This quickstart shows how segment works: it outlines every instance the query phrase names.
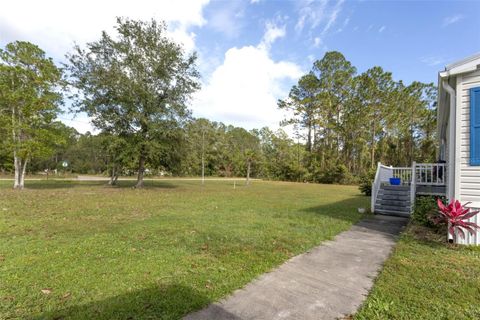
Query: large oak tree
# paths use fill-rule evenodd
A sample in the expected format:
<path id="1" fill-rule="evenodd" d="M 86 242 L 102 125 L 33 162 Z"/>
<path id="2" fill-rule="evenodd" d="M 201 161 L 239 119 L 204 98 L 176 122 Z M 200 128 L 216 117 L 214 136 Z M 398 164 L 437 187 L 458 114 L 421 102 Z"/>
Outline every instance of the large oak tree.
<path id="1" fill-rule="evenodd" d="M 186 54 L 182 47 L 168 37 L 165 23 L 152 20 L 148 22 L 117 18 L 116 34 L 112 36 L 104 32 L 99 40 L 87 44 L 85 50 L 76 45 L 73 53 L 68 55 L 69 63 L 68 68 L 72 86 L 78 90 L 73 96 L 77 110 L 85 112 L 91 117 L 94 125 L 106 132 L 124 137 L 129 137 L 130 146 L 137 156 L 138 166 L 138 175 L 136 187 L 142 187 L 146 164 L 168 167 L 168 159 L 176 159 L 171 153 L 175 151 L 175 146 L 180 140 L 181 128 L 190 114 L 186 105 L 191 94 L 199 88 L 199 74 L 195 66 L 196 54 Z"/>

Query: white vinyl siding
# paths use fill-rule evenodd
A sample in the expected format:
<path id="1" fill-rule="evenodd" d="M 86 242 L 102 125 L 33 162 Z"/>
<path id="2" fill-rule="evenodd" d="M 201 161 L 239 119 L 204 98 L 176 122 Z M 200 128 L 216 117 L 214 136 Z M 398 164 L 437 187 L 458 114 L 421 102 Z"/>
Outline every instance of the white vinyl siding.
<path id="1" fill-rule="evenodd" d="M 459 145 L 456 149 L 456 157 L 455 170 L 456 174 L 455 183 L 455 197 L 463 203 L 468 202 L 472 202 L 471 206 L 473 210 L 479 210 L 474 208 L 480 208 L 480 166 L 470 166 L 470 89 L 476 87 L 480 87 L 480 71 L 475 71 L 457 77 L 457 104 L 456 141 Z M 473 236 L 467 235 L 465 240 L 458 238 L 459 243 L 480 245 L 480 231 Z M 480 224 L 480 218 L 478 215 L 470 220 Z"/>
<path id="2" fill-rule="evenodd" d="M 461 244 L 470 245 L 480 245 L 480 232 L 478 231 L 477 230 L 476 234 L 472 235 L 465 231 L 465 239 L 462 239 L 458 234 L 457 237 L 457 243 Z M 474 222 L 479 225 L 480 225 L 480 213 L 474 217 L 469 220 L 469 221 Z M 472 208 L 470 209 L 476 211 L 480 210 L 480 208 Z"/>
<path id="3" fill-rule="evenodd" d="M 456 159 L 460 158 L 460 162 L 458 166 L 459 170 L 457 196 L 462 202 L 470 201 L 475 202 L 480 208 L 480 166 L 470 166 L 470 89 L 476 87 L 480 87 L 480 71 L 476 71 L 459 77 L 457 79 L 457 110 L 459 111 L 457 125 L 458 125 L 457 130 L 460 134 L 460 148 L 455 148 L 461 153 L 456 155 Z"/>
<path id="4" fill-rule="evenodd" d="M 448 182 L 449 180 L 449 176 L 451 173 L 449 168 L 449 164 L 451 160 L 449 159 L 450 155 L 449 153 L 450 151 L 450 143 L 448 138 L 448 134 L 450 129 L 450 120 L 448 120 L 447 128 L 446 129 L 447 135 L 445 145 L 445 159 L 447 166 L 446 175 L 445 173 L 446 188 L 446 193 L 447 197 L 450 195 L 451 189 L 454 186 L 450 186 Z"/>

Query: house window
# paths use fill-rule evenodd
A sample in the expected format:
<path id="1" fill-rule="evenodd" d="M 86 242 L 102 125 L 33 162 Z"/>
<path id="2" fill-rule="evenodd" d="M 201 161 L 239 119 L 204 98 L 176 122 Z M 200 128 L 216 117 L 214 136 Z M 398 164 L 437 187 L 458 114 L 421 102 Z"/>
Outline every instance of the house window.
<path id="1" fill-rule="evenodd" d="M 475 166 L 480 166 L 480 87 L 470 89 L 470 165 Z"/>

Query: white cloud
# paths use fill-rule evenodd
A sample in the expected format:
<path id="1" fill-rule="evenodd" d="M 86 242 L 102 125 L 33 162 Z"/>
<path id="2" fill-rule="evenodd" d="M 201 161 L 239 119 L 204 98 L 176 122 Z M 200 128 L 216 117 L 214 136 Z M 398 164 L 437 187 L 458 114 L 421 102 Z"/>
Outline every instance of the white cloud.
<path id="1" fill-rule="evenodd" d="M 337 29 L 336 33 L 339 33 L 343 31 L 348 25 L 350 21 L 350 17 L 347 17 L 344 21 L 342 26 L 341 27 Z"/>
<path id="2" fill-rule="evenodd" d="M 437 66 L 446 63 L 448 60 L 446 58 L 439 56 L 425 56 L 420 59 L 420 61 L 428 65 L 429 66 Z"/>
<path id="3" fill-rule="evenodd" d="M 322 35 L 325 35 L 327 31 L 331 28 L 336 21 L 339 13 L 341 11 L 344 0 L 338 0 L 333 9 L 329 15 L 327 19 L 327 22 L 322 31 Z"/>
<path id="4" fill-rule="evenodd" d="M 241 18 L 244 16 L 246 3 L 238 1 L 226 1 L 224 6 L 219 9 L 215 10 L 208 18 L 208 27 L 210 27 L 216 31 L 221 33 L 230 38 L 235 38 L 239 36 L 241 31 L 244 26 L 244 22 Z"/>
<path id="5" fill-rule="evenodd" d="M 319 27 L 318 34 L 313 40 L 314 47 L 320 47 L 324 43 L 324 39 L 335 24 L 342 10 L 345 0 L 335 0 L 331 1 L 327 0 L 314 1 L 310 0 L 302 0 L 304 1 L 299 1 L 298 18 L 295 28 L 297 33 L 303 32 L 304 28 L 309 28 L 310 33 Z M 347 17 L 343 22 L 342 27 L 335 32 L 341 32 L 349 23 L 350 19 Z"/>
<path id="6" fill-rule="evenodd" d="M 197 49 L 196 48 L 195 41 L 196 34 L 193 32 L 189 32 L 185 26 L 181 26 L 169 32 L 169 36 L 177 42 L 182 44 L 184 48 L 187 52 L 192 52 Z"/>
<path id="7" fill-rule="evenodd" d="M 305 0 L 300 2 L 298 17 L 298 20 L 295 26 L 296 32 L 301 32 L 305 26 L 309 26 L 311 30 L 323 25 L 321 35 L 325 35 L 330 28 L 334 25 L 342 9 L 344 0 L 339 0 L 333 1 L 323 0 L 317 1 Z"/>
<path id="8" fill-rule="evenodd" d="M 163 20 L 170 24 L 169 35 L 177 41 L 181 42 L 188 51 L 195 49 L 195 34 L 189 31 L 189 27 L 196 26 L 203 26 L 206 22 L 203 16 L 203 7 L 208 4 L 209 0 L 162 1 L 148 0 L 138 0 L 134 2 L 127 0 L 85 0 L 75 3 L 59 0 L 18 0 L 16 1 L 7 1 L 1 5 L 0 18 L 0 45 L 17 40 L 26 40 L 38 45 L 57 61 L 63 61 L 65 54 L 71 50 L 75 42 L 82 46 L 87 42 L 97 40 L 100 36 L 102 30 L 112 32 L 118 16 L 146 20 L 152 19 Z M 65 124 L 75 127 L 79 132 L 94 131 L 85 114 L 73 119 L 71 115 L 65 115 L 61 119 Z"/>
<path id="9" fill-rule="evenodd" d="M 202 14 L 202 10 L 209 0 L 176 1 L 172 2 L 149 0 L 138 0 L 134 2 L 127 0 L 111 0 L 107 1 L 87 0 L 73 4 L 60 0 L 46 0 L 42 1 L 30 0 L 19 0 L 3 2 L 0 14 L 0 42 L 4 43 L 20 39 L 30 41 L 37 44 L 49 54 L 58 60 L 63 59 L 65 53 L 71 50 L 74 42 L 81 44 L 99 38 L 101 30 L 112 31 L 117 16 L 123 16 L 135 19 L 147 20 L 152 18 L 164 20 L 172 24 L 171 33 L 175 38 L 184 43 L 187 49 L 193 49 L 195 35 L 187 30 L 191 26 L 203 26 L 206 22 Z"/>
<path id="10" fill-rule="evenodd" d="M 282 38 L 286 35 L 286 27 L 284 24 L 281 28 L 272 22 L 267 22 L 266 25 L 266 30 L 263 37 L 262 41 L 259 46 L 266 48 L 265 49 L 269 50 L 270 47 L 277 39 Z"/>
<path id="11" fill-rule="evenodd" d="M 284 116 L 277 108 L 277 99 L 283 98 L 293 81 L 297 80 L 302 74 L 300 67 L 293 63 L 286 61 L 273 61 L 269 54 L 269 47 L 274 40 L 285 35 L 284 29 L 267 25 L 265 35 L 258 46 L 245 46 L 241 48 L 232 48 L 227 51 L 223 62 L 212 74 L 201 90 L 195 96 L 192 104 L 194 115 L 198 117 L 205 117 L 210 119 L 248 128 L 258 128 L 264 126 L 277 127 Z"/>
<path id="12" fill-rule="evenodd" d="M 95 129 L 91 123 L 90 120 L 86 114 L 82 113 L 75 116 L 73 115 L 62 115 L 57 118 L 66 125 L 72 127 L 73 127 L 80 133 L 84 134 L 88 131 L 93 134 L 95 134 L 99 133 L 99 130 Z"/>
<path id="13" fill-rule="evenodd" d="M 385 31 L 386 30 L 386 26 L 382 25 L 384 26 L 381 26 L 378 30 L 379 33 L 381 33 Z"/>
<path id="14" fill-rule="evenodd" d="M 304 28 L 306 24 L 310 24 L 311 28 L 316 28 L 319 24 L 325 20 L 326 8 L 327 8 L 328 0 L 322 0 L 318 2 L 306 1 L 301 1 L 299 13 L 299 17 L 296 25 L 295 26 L 295 30 L 300 33 Z"/>
<path id="15" fill-rule="evenodd" d="M 447 26 L 455 23 L 458 22 L 464 18 L 465 17 L 461 14 L 456 14 L 456 15 L 445 17 L 443 21 L 443 26 L 445 27 Z"/>

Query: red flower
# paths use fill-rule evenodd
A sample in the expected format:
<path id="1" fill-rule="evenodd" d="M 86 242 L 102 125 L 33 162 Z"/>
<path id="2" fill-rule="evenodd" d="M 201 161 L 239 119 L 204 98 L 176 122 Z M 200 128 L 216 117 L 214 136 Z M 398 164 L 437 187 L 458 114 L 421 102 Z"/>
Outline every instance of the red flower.
<path id="1" fill-rule="evenodd" d="M 442 203 L 441 199 L 437 199 L 437 203 L 439 208 L 440 218 L 439 220 L 448 224 L 449 226 L 449 233 L 453 236 L 456 227 L 458 231 L 462 238 L 465 238 L 465 234 L 464 229 L 473 235 L 480 226 L 473 222 L 465 221 L 475 216 L 480 211 L 469 211 L 472 209 L 464 207 L 470 203 L 462 205 L 459 201 L 454 199 L 446 206 Z"/>

